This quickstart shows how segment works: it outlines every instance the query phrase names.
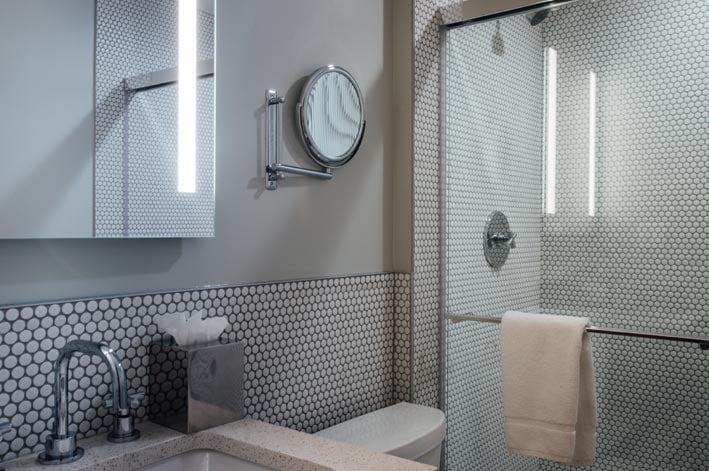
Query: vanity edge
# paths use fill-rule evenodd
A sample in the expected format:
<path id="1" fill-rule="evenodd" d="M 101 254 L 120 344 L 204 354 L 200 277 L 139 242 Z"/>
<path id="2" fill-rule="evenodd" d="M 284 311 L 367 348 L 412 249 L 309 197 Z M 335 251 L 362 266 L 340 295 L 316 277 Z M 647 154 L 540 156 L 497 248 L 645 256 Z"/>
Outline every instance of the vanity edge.
<path id="1" fill-rule="evenodd" d="M 180 454 L 194 450 L 213 450 L 277 470 L 300 471 L 372 471 L 377 470 L 400 471 L 436 471 L 435 467 L 376 452 L 256 420 L 245 419 L 190 435 L 183 434 L 150 422 L 142 422 L 139 427 L 142 433 L 141 440 L 120 444 L 108 443 L 103 435 L 81 440 L 79 444 L 85 451 L 84 457 L 78 461 L 66 465 L 46 466 L 38 463 L 34 454 L 3 463 L 0 467 L 8 471 L 137 471 L 143 468 Z"/>

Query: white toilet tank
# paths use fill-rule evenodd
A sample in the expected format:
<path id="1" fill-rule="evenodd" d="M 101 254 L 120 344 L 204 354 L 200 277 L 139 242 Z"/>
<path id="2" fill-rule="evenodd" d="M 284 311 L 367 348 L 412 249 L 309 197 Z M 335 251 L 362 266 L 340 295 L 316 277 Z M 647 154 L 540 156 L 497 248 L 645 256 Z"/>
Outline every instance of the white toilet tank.
<path id="1" fill-rule="evenodd" d="M 439 466 L 442 443 L 445 436 L 445 415 L 438 409 L 403 402 L 398 404 L 366 414 L 321 431 L 315 435 L 358 446 L 374 451 L 381 452 L 422 463 Z"/>

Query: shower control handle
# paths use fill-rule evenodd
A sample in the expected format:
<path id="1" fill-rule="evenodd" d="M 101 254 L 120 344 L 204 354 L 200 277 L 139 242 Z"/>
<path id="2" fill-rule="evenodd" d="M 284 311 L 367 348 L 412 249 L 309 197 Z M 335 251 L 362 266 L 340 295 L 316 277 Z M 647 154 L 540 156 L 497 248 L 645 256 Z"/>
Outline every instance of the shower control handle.
<path id="1" fill-rule="evenodd" d="M 499 233 L 494 233 L 488 237 L 488 243 L 492 245 L 506 245 L 512 248 L 516 248 L 516 241 L 517 233 L 509 232 L 501 232 Z"/>

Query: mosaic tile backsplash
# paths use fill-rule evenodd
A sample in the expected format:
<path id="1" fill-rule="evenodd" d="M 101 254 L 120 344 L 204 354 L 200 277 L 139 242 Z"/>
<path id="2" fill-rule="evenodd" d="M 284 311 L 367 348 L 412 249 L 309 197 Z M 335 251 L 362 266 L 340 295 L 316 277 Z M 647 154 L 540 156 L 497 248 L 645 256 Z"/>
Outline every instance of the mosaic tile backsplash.
<path id="1" fill-rule="evenodd" d="M 199 289 L 186 291 L 50 303 L 0 309 L 0 416 L 11 421 L 13 429 L 0 443 L 0 461 L 39 450 L 51 428 L 53 400 L 52 366 L 60 348 L 70 340 L 81 339 L 105 343 L 115 350 L 123 361 L 131 390 L 147 390 L 149 378 L 149 344 L 160 338 L 153 316 L 168 312 L 206 310 L 209 316 L 226 316 L 230 323 L 224 335 L 245 343 L 245 409 L 249 417 L 308 432 L 314 432 L 356 416 L 381 408 L 408 397 L 408 314 L 395 312 L 408 306 L 409 274 L 384 273 L 312 280 Z M 72 361 L 69 410 L 72 427 L 82 437 L 108 432 L 112 417 L 101 404 L 109 392 L 110 383 L 105 366 L 97 360 L 82 356 Z M 145 404 L 135 411 L 139 419 L 146 418 Z"/>

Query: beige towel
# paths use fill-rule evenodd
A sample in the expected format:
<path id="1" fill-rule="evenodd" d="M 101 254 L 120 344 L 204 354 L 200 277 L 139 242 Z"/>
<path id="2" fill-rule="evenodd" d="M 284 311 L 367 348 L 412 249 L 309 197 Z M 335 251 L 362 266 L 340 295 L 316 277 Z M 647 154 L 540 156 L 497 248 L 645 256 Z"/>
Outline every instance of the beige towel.
<path id="1" fill-rule="evenodd" d="M 502 319 L 502 365 L 505 429 L 508 450 L 512 453 L 538 457 L 576 466 L 591 466 L 594 461 L 596 442 L 596 402 L 590 336 L 584 331 L 589 321 L 583 318 L 507 312 Z"/>

